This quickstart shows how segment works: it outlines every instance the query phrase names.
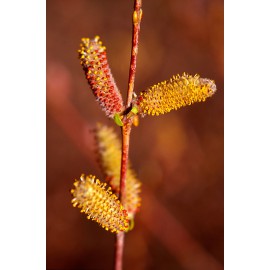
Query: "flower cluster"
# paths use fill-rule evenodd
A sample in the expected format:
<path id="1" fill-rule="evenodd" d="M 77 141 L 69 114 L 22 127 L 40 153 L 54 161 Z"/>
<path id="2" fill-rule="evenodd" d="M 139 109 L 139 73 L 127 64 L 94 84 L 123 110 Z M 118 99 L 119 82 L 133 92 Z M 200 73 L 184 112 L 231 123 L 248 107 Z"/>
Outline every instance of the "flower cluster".
<path id="1" fill-rule="evenodd" d="M 216 91 L 216 87 L 215 82 L 209 79 L 202 78 L 198 75 L 192 76 L 184 73 L 182 76 L 178 75 L 174 76 L 169 80 L 159 83 L 141 92 L 134 102 L 133 102 L 142 116 L 146 114 L 151 115 L 158 115 L 163 114 L 187 105 L 190 105 L 196 102 L 205 101 L 206 97 L 211 97 Z"/>
<path id="2" fill-rule="evenodd" d="M 104 125 L 98 124 L 95 131 L 97 144 L 97 148 L 99 157 L 99 161 L 103 171 L 110 185 L 115 192 L 119 194 L 120 179 L 121 157 L 121 143 L 113 129 Z M 125 208 L 127 209 L 130 220 L 135 214 L 138 210 L 141 204 L 141 199 L 140 195 L 141 189 L 141 182 L 137 178 L 134 172 L 131 168 L 130 162 L 128 165 L 126 180 L 126 201 Z"/>
<path id="3" fill-rule="evenodd" d="M 178 75 L 174 76 L 170 79 L 157 84 L 141 92 L 137 97 L 133 99 L 133 106 L 138 111 L 139 115 L 144 116 L 145 114 L 152 115 L 158 115 L 166 113 L 172 110 L 176 110 L 184 106 L 203 101 L 212 96 L 216 91 L 216 85 L 211 79 L 202 78 L 198 75 L 192 76 L 184 73 L 182 76 Z M 80 45 L 79 56 L 89 84 L 95 96 L 101 107 L 105 112 L 108 117 L 113 118 L 118 125 L 122 126 L 123 124 L 119 115 L 123 114 L 124 109 L 122 97 L 116 85 L 107 61 L 106 49 L 97 35 L 94 39 L 82 38 L 82 42 Z"/>
<path id="4" fill-rule="evenodd" d="M 102 46 L 102 42 L 100 41 L 98 35 L 94 39 L 82 38 L 82 43 L 80 44 L 79 57 L 89 84 L 95 96 L 101 107 L 105 112 L 108 117 L 113 118 L 115 114 L 119 113 L 123 111 L 123 102 L 122 97 L 116 85 L 107 61 L 106 48 L 105 46 Z"/>
<path id="5" fill-rule="evenodd" d="M 82 174 L 79 180 L 75 180 L 74 185 L 74 189 L 71 190 L 71 194 L 73 195 L 72 203 L 74 207 L 77 207 L 81 209 L 81 212 L 86 214 L 88 219 L 91 219 L 97 222 L 104 228 L 113 232 L 117 233 L 120 231 L 128 231 L 129 223 L 126 212 L 115 194 L 112 193 L 111 188 L 105 189 L 107 183 L 102 183 L 92 175 L 86 176 Z"/>
<path id="6" fill-rule="evenodd" d="M 124 108 L 122 97 L 116 85 L 107 62 L 106 49 L 97 35 L 94 39 L 82 38 L 79 53 L 79 58 L 89 84 L 97 101 L 105 112 L 107 117 L 113 118 L 117 125 L 122 126 L 125 124 L 123 120 L 128 121 L 132 120 L 134 125 L 138 126 L 138 116 L 151 115 L 158 115 L 166 113 L 194 103 L 204 101 L 216 92 L 216 84 L 210 79 L 202 78 L 198 75 L 192 76 L 184 73 L 182 76 L 177 75 L 166 81 L 157 84 L 141 92 L 138 96 L 134 95 L 131 108 Z M 141 183 L 137 178 L 129 162 L 127 168 L 126 175 L 125 210 L 116 196 L 120 194 L 121 148 L 121 144 L 113 129 L 104 125 L 98 124 L 95 131 L 99 161 L 107 181 L 111 187 L 105 189 L 107 183 L 102 183 L 92 175 L 86 176 L 82 175 L 80 179 L 75 181 L 74 187 L 71 191 L 74 198 L 72 200 L 73 206 L 79 208 L 86 214 L 88 219 L 91 219 L 97 222 L 104 228 L 113 232 L 126 231 L 130 230 L 134 216 L 141 204 Z"/>

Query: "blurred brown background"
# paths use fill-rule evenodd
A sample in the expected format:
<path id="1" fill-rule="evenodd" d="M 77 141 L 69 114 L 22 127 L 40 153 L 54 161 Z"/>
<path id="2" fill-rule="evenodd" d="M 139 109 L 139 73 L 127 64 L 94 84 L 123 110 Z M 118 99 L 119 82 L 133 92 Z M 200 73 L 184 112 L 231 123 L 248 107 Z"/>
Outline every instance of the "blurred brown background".
<path id="1" fill-rule="evenodd" d="M 224 200 L 223 149 L 223 96 L 224 81 L 223 72 L 223 8 L 224 4 L 222 0 L 144 0 L 135 90 L 138 93 L 145 88 L 179 73 L 199 74 L 203 77 L 214 79 L 218 90 L 216 94 L 205 102 L 192 105 L 159 117 L 146 117 L 140 120 L 140 125 L 132 130 L 130 157 L 134 169 L 143 183 L 142 194 L 142 208 L 136 217 L 134 230 L 127 234 L 124 255 L 124 269 L 173 269 L 200 270 L 223 269 Z M 90 221 L 70 204 L 71 196 L 69 192 L 75 179 L 82 173 L 92 173 L 102 180 L 102 174 L 96 161 L 92 129 L 98 121 L 110 125 L 114 125 L 99 108 L 88 86 L 77 56 L 81 37 L 92 37 L 99 35 L 107 49 L 109 63 L 120 91 L 126 96 L 131 42 L 131 19 L 134 1 L 121 0 L 117 1 L 87 0 L 47 0 L 47 203 L 47 269 L 113 269 L 114 235 L 100 228 L 96 223 Z"/>

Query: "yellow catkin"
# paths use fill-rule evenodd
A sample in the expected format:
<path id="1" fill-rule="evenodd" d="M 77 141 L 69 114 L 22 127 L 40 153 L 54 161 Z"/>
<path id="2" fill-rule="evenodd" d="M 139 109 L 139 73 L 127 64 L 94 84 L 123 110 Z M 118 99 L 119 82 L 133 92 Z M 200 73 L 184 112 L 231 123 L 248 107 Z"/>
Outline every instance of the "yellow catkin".
<path id="1" fill-rule="evenodd" d="M 92 219 L 101 225 L 105 230 L 109 230 L 114 233 L 118 233 L 120 231 L 127 231 L 129 226 L 129 222 L 127 216 L 127 212 L 126 212 L 115 194 L 113 194 L 110 187 L 106 189 L 106 183 L 102 183 L 92 175 L 86 176 L 82 174 L 79 180 L 75 180 L 74 185 L 74 189 L 70 190 L 73 197 L 72 202 L 73 206 L 81 209 L 81 212 L 86 214 L 88 219 Z"/>
<path id="2" fill-rule="evenodd" d="M 98 124 L 96 128 L 96 136 L 97 146 L 99 157 L 99 161 L 101 165 L 103 171 L 109 183 L 112 187 L 115 192 L 119 193 L 120 178 L 121 156 L 121 143 L 113 129 L 109 127 L 104 125 Z M 128 165 L 126 181 L 126 193 L 125 208 L 127 209 L 130 220 L 135 214 L 138 210 L 141 204 L 141 199 L 140 195 L 141 189 L 141 182 L 137 178 L 129 163 Z"/>
<path id="3" fill-rule="evenodd" d="M 198 75 L 192 76 L 184 73 L 181 77 L 178 73 L 178 75 L 174 76 L 170 79 L 166 81 L 157 84 L 141 92 L 135 102 L 140 114 L 143 116 L 146 114 L 151 115 L 158 115 L 170 112 L 172 110 L 176 110 L 184 106 L 190 105 L 196 102 L 201 102 L 206 100 L 206 98 L 211 97 L 216 91 L 216 87 L 215 82 L 209 79 L 202 78 Z"/>

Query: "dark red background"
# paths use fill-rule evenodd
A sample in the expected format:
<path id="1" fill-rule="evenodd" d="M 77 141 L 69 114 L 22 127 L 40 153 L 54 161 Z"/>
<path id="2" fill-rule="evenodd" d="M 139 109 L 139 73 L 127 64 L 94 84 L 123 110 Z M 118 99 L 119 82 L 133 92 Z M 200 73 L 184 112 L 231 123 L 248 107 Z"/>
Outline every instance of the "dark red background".
<path id="1" fill-rule="evenodd" d="M 216 80 L 218 92 L 204 103 L 195 104 L 159 117 L 146 117 L 140 120 L 140 126 L 132 129 L 130 157 L 134 169 L 143 183 L 142 194 L 142 208 L 136 217 L 134 230 L 126 235 L 124 258 L 124 269 L 173 269 L 200 270 L 223 269 L 224 235 L 224 166 L 223 162 L 224 150 L 223 91 L 224 85 L 223 52 L 223 9 L 224 4 L 222 0 L 191 0 L 187 1 L 175 0 L 144 0 L 135 90 L 137 93 L 154 84 L 167 79 L 176 74 L 185 72 Z M 104 230 L 81 214 L 70 204 L 71 196 L 69 192 L 75 178 L 79 177 L 81 173 L 94 174 L 102 180 L 102 174 L 97 164 L 94 149 L 92 129 L 97 121 L 110 125 L 114 125 L 112 121 L 108 120 L 95 101 L 86 81 L 77 56 L 81 38 L 99 35 L 107 49 L 108 60 L 117 84 L 124 97 L 126 96 L 131 42 L 131 19 L 134 1 L 47 0 L 47 203 L 47 269 L 113 269 L 114 235 Z"/>

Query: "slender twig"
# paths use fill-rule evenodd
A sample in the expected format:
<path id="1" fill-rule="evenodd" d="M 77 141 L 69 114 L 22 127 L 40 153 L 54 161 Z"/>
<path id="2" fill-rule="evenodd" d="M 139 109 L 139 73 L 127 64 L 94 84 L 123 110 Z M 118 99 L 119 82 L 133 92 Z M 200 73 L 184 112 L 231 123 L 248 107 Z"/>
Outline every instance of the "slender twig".
<path id="1" fill-rule="evenodd" d="M 124 237 L 125 233 L 124 232 L 120 232 L 116 235 L 115 248 L 115 270 L 121 270 L 122 268 L 123 249 L 124 245 Z"/>
<path id="2" fill-rule="evenodd" d="M 128 162 L 129 141 L 130 137 L 131 127 L 131 123 L 126 122 L 122 128 L 122 150 L 121 167 L 120 188 L 119 196 L 122 204 L 125 208 L 126 190 L 126 177 Z M 125 234 L 124 232 L 120 232 L 116 235 L 115 252 L 115 270 L 121 270 L 122 268 L 123 249 L 124 247 L 124 238 Z"/>
<path id="3" fill-rule="evenodd" d="M 131 126 L 132 123 L 127 118 L 126 122 L 122 128 L 122 151 L 121 170 L 120 190 L 120 200 L 123 206 L 125 207 L 126 199 L 126 176 L 128 163 L 129 145 L 130 138 Z"/>
<path id="4" fill-rule="evenodd" d="M 133 24 L 132 41 L 131 57 L 130 66 L 129 76 L 127 97 L 126 108 L 129 108 L 131 104 L 133 94 L 135 77 L 138 51 L 139 34 L 140 28 L 140 24 L 142 16 L 142 11 L 141 6 L 142 4 L 142 0 L 134 0 Z M 120 184 L 119 197 L 122 204 L 125 208 L 126 190 L 126 177 L 128 162 L 130 135 L 132 123 L 132 119 L 124 116 L 123 122 L 122 133 L 122 148 L 121 167 Z M 123 251 L 124 245 L 124 232 L 121 232 L 116 235 L 115 252 L 115 270 L 122 270 Z"/>
<path id="5" fill-rule="evenodd" d="M 141 8 L 142 4 L 142 0 L 135 0 L 134 6 L 133 19 L 133 26 L 132 43 L 131 58 L 129 74 L 128 90 L 127 97 L 127 107 L 129 107 L 131 103 L 133 94 L 135 77 L 136 69 L 136 65 L 137 61 L 139 37 L 140 25 L 142 17 L 142 10 Z"/>

